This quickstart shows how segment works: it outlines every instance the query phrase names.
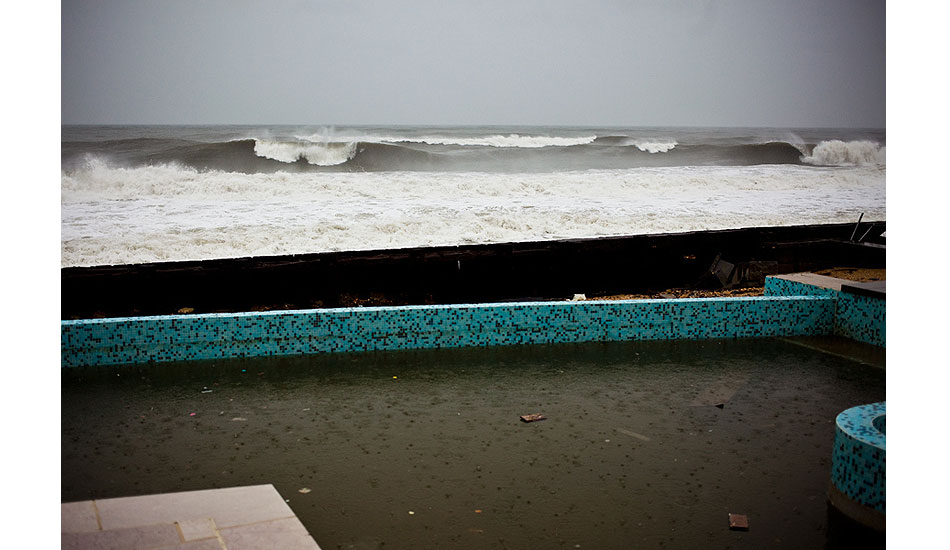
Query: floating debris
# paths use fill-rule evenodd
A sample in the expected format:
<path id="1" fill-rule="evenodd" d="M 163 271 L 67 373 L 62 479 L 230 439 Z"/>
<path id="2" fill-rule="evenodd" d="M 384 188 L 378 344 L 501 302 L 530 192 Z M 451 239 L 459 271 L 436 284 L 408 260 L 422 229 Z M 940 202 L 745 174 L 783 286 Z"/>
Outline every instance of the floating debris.
<path id="1" fill-rule="evenodd" d="M 213 390 L 212 390 L 205 386 L 201 391 L 201 393 L 212 393 Z"/>
<path id="2" fill-rule="evenodd" d="M 749 526 L 748 519 L 746 515 L 738 514 L 734 514 L 731 513 L 728 515 L 729 519 L 729 529 L 734 530 L 748 530 Z"/>
<path id="3" fill-rule="evenodd" d="M 547 418 L 543 414 L 537 413 L 529 414 L 520 416 L 521 421 L 526 422 L 532 422 L 544 420 Z"/>
<path id="4" fill-rule="evenodd" d="M 307 494 L 311 492 L 311 489 L 306 487 L 302 488 L 297 491 L 302 494 Z"/>
<path id="5" fill-rule="evenodd" d="M 645 441 L 650 441 L 650 438 L 644 435 L 634 432 L 620 428 L 617 428 L 617 431 L 623 434 Z"/>

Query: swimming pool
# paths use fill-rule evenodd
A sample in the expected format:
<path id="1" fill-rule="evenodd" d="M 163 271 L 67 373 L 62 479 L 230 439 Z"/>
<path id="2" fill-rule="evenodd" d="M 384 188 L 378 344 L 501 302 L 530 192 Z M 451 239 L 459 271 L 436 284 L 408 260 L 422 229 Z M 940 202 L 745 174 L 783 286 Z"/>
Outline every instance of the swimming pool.
<path id="1" fill-rule="evenodd" d="M 532 548 L 727 547 L 850 547 L 853 530 L 830 512 L 825 502 L 836 414 L 852 406 L 885 399 L 885 371 L 774 338 L 739 340 L 606 342 L 409 351 L 384 351 L 89 368 L 62 369 L 62 501 L 272 482 L 322 548 Z M 727 513 L 748 514 L 749 532 L 728 530 Z M 544 413 L 548 420 L 526 424 L 520 414 Z"/>

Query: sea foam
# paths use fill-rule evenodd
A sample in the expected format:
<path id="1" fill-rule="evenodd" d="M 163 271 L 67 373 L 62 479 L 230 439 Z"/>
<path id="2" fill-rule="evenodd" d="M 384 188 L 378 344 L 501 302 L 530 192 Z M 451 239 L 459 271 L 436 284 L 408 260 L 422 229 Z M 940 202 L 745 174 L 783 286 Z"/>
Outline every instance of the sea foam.
<path id="1" fill-rule="evenodd" d="M 653 154 L 658 153 L 665 153 L 675 148 L 679 144 L 674 140 L 663 140 L 659 141 L 655 140 L 650 140 L 634 139 L 629 141 L 629 144 L 638 148 L 639 150 Z"/>
<path id="2" fill-rule="evenodd" d="M 886 166 L 886 147 L 870 141 L 855 141 L 845 142 L 840 140 L 822 141 L 815 146 L 810 155 L 803 156 L 802 161 L 808 164 L 826 166 Z"/>
<path id="3" fill-rule="evenodd" d="M 354 142 L 344 143 L 332 142 L 322 143 L 309 141 L 305 142 L 286 142 L 256 139 L 254 149 L 256 155 L 287 163 L 293 163 L 303 159 L 310 164 L 321 166 L 332 166 L 345 163 L 355 155 L 358 143 Z"/>
<path id="4" fill-rule="evenodd" d="M 829 167 L 790 166 L 645 168 L 546 173 L 416 172 L 338 173 L 236 173 L 186 168 L 172 164 L 123 169 L 95 159 L 79 170 L 61 174 L 61 260 L 63 266 L 118 264 L 333 251 L 542 240 L 796 224 L 849 222 L 864 211 L 866 220 L 885 220 L 885 169 L 879 166 Z"/>

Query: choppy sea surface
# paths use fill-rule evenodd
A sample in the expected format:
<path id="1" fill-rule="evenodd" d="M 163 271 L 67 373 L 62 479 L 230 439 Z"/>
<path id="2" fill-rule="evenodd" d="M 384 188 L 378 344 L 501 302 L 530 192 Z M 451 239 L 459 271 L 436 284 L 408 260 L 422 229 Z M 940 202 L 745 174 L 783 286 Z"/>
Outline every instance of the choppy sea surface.
<path id="1" fill-rule="evenodd" d="M 672 128 L 303 126 L 63 126 L 61 138 L 61 264 L 66 267 L 339 251 L 525 241 L 856 221 L 863 212 L 865 221 L 885 220 L 886 131 L 882 129 Z"/>

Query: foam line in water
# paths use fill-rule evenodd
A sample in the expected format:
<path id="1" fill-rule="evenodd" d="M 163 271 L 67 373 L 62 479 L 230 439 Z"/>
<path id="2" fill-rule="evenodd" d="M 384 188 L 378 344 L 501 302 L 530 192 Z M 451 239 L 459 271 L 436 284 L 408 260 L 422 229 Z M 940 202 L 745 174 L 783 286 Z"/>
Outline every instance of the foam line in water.
<path id="1" fill-rule="evenodd" d="M 172 164 L 135 168 L 113 167 L 96 160 L 80 170 L 61 174 L 62 266 L 94 265 L 335 251 L 541 240 L 734 228 L 738 227 L 851 222 L 856 212 L 866 212 L 865 221 L 885 219 L 885 169 L 877 166 L 825 167 L 766 165 L 751 167 L 690 167 L 537 173 L 384 172 L 364 173 L 238 173 L 196 170 Z"/>

